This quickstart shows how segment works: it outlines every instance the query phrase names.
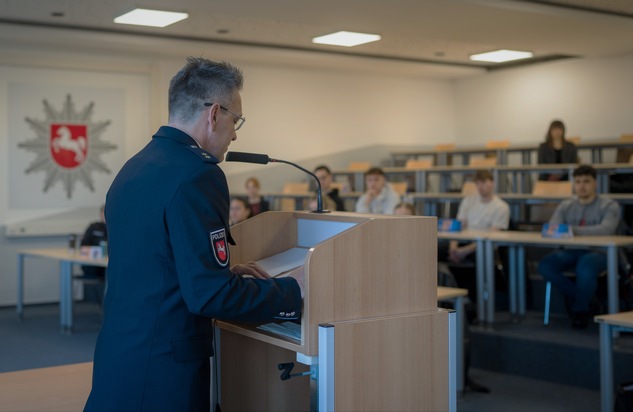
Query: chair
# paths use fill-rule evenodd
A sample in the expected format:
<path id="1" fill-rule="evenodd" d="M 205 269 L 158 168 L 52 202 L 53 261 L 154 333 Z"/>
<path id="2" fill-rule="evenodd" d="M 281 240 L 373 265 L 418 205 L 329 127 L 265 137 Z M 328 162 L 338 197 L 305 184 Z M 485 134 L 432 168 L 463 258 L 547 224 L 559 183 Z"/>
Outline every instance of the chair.
<path id="1" fill-rule="evenodd" d="M 549 323 L 550 316 L 551 294 L 551 282 L 546 282 L 545 298 L 544 311 L 544 318 L 543 322 L 546 327 Z M 575 277 L 575 272 L 565 272 L 565 276 L 571 277 Z M 602 278 L 606 276 L 608 272 L 604 271 L 598 275 L 598 278 Z"/>
<path id="2" fill-rule="evenodd" d="M 461 194 L 465 197 L 465 196 L 469 196 L 478 193 L 476 185 L 473 181 L 468 181 L 464 182 L 461 190 Z"/>
<path id="3" fill-rule="evenodd" d="M 572 183 L 569 181 L 536 181 L 532 190 L 532 195 L 537 196 L 559 195 L 566 196 L 572 196 Z M 530 220 L 533 222 L 545 222 L 549 220 L 558 204 L 556 202 L 551 204 L 533 205 L 530 209 Z M 544 324 L 548 325 L 549 321 L 549 317 L 551 293 L 551 282 L 546 282 L 544 320 Z M 535 225 L 534 229 L 537 229 Z"/>
<path id="4" fill-rule="evenodd" d="M 491 168 L 496 166 L 497 165 L 497 161 L 496 156 L 490 156 L 492 157 L 476 158 L 471 158 L 469 161 L 469 166 L 476 168 Z"/>
<path id="5" fill-rule="evenodd" d="M 405 165 L 405 169 L 427 169 L 431 167 L 432 167 L 432 161 L 430 160 L 424 160 L 408 159 Z"/>
<path id="6" fill-rule="evenodd" d="M 533 196 L 554 196 L 552 195 L 568 196 L 572 196 L 572 182 L 568 181 L 536 181 L 531 192 Z M 530 221 L 540 223 L 548 221 L 558 205 L 558 203 L 545 203 L 547 204 L 533 205 L 530 208 Z"/>
<path id="7" fill-rule="evenodd" d="M 510 142 L 507 138 L 502 140 L 488 140 L 486 143 L 485 147 L 489 149 L 504 149 L 509 147 L 510 146 Z"/>
<path id="8" fill-rule="evenodd" d="M 371 162 L 350 162 L 348 169 L 350 171 L 359 172 L 364 172 L 370 169 L 372 165 Z"/>
<path id="9" fill-rule="evenodd" d="M 633 163 L 633 148 L 621 147 L 616 150 L 616 163 Z M 624 143 L 628 143 L 633 142 L 633 134 L 624 134 L 620 136 L 620 141 Z"/>
<path id="10" fill-rule="evenodd" d="M 285 182 L 282 191 L 283 194 L 305 194 L 309 192 L 309 183 L 305 182 Z M 297 210 L 296 206 L 297 202 L 293 199 L 286 199 L 281 200 L 281 211 L 292 211 Z"/>
<path id="11" fill-rule="evenodd" d="M 580 141 L 581 141 L 581 137 L 579 136 L 569 136 L 564 139 L 570 142 L 576 144 L 574 145 L 579 145 Z"/>
<path id="12" fill-rule="evenodd" d="M 452 155 L 447 153 L 436 153 L 434 156 L 434 164 L 439 165 L 452 165 Z M 453 143 L 449 143 L 445 144 L 436 144 L 433 149 L 437 152 L 446 152 L 454 150 L 457 146 Z"/>
<path id="13" fill-rule="evenodd" d="M 393 190 L 401 196 L 403 196 L 407 191 L 407 183 L 405 182 L 392 182 L 388 183 L 390 184 Z"/>
<path id="14" fill-rule="evenodd" d="M 457 146 L 453 143 L 448 143 L 444 144 L 436 144 L 433 148 L 437 151 L 445 151 L 454 150 L 456 147 Z"/>
<path id="15" fill-rule="evenodd" d="M 537 181 L 534 186 L 532 190 L 532 195 L 536 196 L 559 195 L 572 196 L 572 183 L 569 181 Z"/>

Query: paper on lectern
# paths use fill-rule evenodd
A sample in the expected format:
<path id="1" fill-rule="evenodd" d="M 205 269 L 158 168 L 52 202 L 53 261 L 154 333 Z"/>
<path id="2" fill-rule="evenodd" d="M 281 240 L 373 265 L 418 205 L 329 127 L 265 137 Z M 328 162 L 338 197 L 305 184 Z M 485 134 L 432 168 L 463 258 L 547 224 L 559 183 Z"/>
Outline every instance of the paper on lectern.
<path id="1" fill-rule="evenodd" d="M 305 248 L 295 247 L 275 255 L 256 261 L 256 263 L 262 267 L 271 277 L 281 277 L 287 275 L 289 271 L 304 265 L 306 256 L 309 251 L 309 248 Z"/>

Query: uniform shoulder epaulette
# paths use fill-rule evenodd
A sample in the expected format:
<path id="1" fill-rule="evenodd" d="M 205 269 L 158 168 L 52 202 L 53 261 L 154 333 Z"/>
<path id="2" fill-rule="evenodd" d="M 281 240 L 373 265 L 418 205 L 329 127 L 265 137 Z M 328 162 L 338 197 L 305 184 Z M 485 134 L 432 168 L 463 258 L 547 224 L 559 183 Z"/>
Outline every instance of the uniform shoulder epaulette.
<path id="1" fill-rule="evenodd" d="M 215 157 L 205 150 L 201 148 L 197 145 L 186 145 L 187 149 L 189 150 L 202 160 L 203 162 L 208 163 L 218 163 L 218 161 Z"/>

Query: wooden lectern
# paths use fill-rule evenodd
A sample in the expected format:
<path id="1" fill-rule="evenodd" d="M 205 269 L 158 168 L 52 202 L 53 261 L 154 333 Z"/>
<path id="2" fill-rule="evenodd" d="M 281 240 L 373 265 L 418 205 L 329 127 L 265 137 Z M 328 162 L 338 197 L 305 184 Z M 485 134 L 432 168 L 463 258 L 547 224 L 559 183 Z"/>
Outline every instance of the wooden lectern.
<path id="1" fill-rule="evenodd" d="M 389 410 L 408 411 L 438 411 L 454 409 L 454 351 L 453 314 L 437 308 L 437 218 L 343 213 L 266 212 L 231 228 L 231 233 L 237 244 L 230 250 L 232 264 L 256 261 L 282 260 L 293 251 L 304 254 L 305 293 L 299 340 L 262 330 L 256 326 L 218 321 L 216 359 L 219 372 L 220 400 L 223 411 L 335 410 L 340 411 Z M 312 376 L 299 376 L 282 382 L 277 364 L 299 362 L 292 373 L 312 372 Z"/>

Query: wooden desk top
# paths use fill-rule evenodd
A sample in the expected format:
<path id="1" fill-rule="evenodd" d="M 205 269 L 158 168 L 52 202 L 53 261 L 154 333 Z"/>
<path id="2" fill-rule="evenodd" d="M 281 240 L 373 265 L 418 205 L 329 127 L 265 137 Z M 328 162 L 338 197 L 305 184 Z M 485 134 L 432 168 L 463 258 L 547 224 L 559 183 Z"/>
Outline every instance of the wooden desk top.
<path id="1" fill-rule="evenodd" d="M 96 259 L 81 255 L 78 251 L 71 254 L 67 248 L 43 248 L 41 249 L 26 249 L 18 250 L 18 253 L 27 256 L 47 258 L 61 261 L 65 261 L 78 264 L 83 264 L 95 266 L 107 267 L 108 262 L 108 258 Z"/>
<path id="2" fill-rule="evenodd" d="M 465 230 L 460 232 L 437 232 L 437 238 L 447 240 L 462 240 L 471 241 L 475 240 L 484 239 L 488 237 L 491 232 L 483 231 Z"/>
<path id="3" fill-rule="evenodd" d="M 633 237 L 629 236 L 576 236 L 569 238 L 545 238 L 538 232 L 510 231 L 496 231 L 492 232 L 486 232 L 486 238 L 496 242 L 518 243 L 529 244 L 553 244 L 563 246 L 588 246 L 597 247 L 618 246 L 616 247 L 633 245 Z"/>
<path id="4" fill-rule="evenodd" d="M 383 170 L 386 174 L 403 174 L 419 172 L 436 173 L 461 173 L 474 172 L 481 168 L 468 165 L 437 165 L 432 167 L 420 168 L 390 167 L 384 167 Z M 572 163 L 566 164 L 531 164 L 509 165 L 497 165 L 485 168 L 502 172 L 533 172 L 564 171 L 577 168 L 580 164 Z M 633 168 L 633 163 L 600 163 L 591 165 L 598 171 L 621 171 L 630 172 Z M 363 173 L 365 171 L 353 170 L 337 170 L 332 172 L 335 175 Z"/>
<path id="5" fill-rule="evenodd" d="M 481 153 L 501 151 L 511 152 L 524 151 L 534 151 L 538 150 L 539 144 L 523 144 L 511 145 L 505 148 L 487 148 L 482 145 L 481 146 L 461 147 L 457 147 L 447 150 L 439 150 L 432 148 L 426 148 L 403 150 L 390 152 L 392 156 L 406 155 L 410 156 L 421 155 L 431 155 L 440 153 L 455 154 Z M 624 141 L 617 138 L 608 137 L 602 138 L 594 138 L 590 141 L 582 141 L 577 144 L 578 149 L 592 149 L 633 147 L 633 142 Z"/>
<path id="6" fill-rule="evenodd" d="M 82 411 L 91 389 L 93 363 L 84 363 L 34 369 L 12 372 L 0 373 L 0 409 L 12 411 L 27 411 L 31 412 L 46 411 Z"/>
<path id="7" fill-rule="evenodd" d="M 623 312 L 619 313 L 596 316 L 594 317 L 594 321 L 598 323 L 605 323 L 618 326 L 625 327 L 633 328 L 633 310 L 628 312 Z"/>

